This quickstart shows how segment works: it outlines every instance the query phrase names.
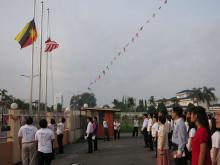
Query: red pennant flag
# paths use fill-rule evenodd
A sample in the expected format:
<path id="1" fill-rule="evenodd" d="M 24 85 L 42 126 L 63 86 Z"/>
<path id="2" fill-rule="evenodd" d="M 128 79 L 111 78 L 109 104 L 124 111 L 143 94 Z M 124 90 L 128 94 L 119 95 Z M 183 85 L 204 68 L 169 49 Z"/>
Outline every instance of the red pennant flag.
<path id="1" fill-rule="evenodd" d="M 90 86 L 93 85 L 93 81 L 92 83 L 91 81 Z"/>
<path id="2" fill-rule="evenodd" d="M 119 52 L 118 55 L 119 57 L 121 54 L 121 52 Z"/>
<path id="3" fill-rule="evenodd" d="M 89 86 L 88 90 L 91 91 L 91 88 Z"/>
<path id="4" fill-rule="evenodd" d="M 102 71 L 105 76 L 105 70 Z"/>
<path id="5" fill-rule="evenodd" d="M 150 23 L 150 20 L 147 20 L 146 24 L 147 22 L 147 24 Z"/>
<path id="6" fill-rule="evenodd" d="M 126 52 L 126 48 L 124 48 L 124 52 Z"/>
<path id="7" fill-rule="evenodd" d="M 58 45 L 55 41 L 51 41 L 51 40 L 49 37 L 48 40 L 45 42 L 46 44 L 45 52 L 50 52 L 55 49 L 59 47 L 59 43 Z"/>
<path id="8" fill-rule="evenodd" d="M 137 34 L 136 32 L 136 38 L 140 37 L 139 36 L 138 32 Z"/>
<path id="9" fill-rule="evenodd" d="M 160 11 L 161 7 L 160 5 L 158 9 L 159 9 Z"/>
<path id="10" fill-rule="evenodd" d="M 109 69 L 108 65 L 106 68 L 109 70 Z"/>
<path id="11" fill-rule="evenodd" d="M 164 3 L 165 4 L 167 4 L 167 0 L 165 0 Z"/>
<path id="12" fill-rule="evenodd" d="M 99 75 L 98 80 L 102 79 L 101 78 L 101 75 Z"/>

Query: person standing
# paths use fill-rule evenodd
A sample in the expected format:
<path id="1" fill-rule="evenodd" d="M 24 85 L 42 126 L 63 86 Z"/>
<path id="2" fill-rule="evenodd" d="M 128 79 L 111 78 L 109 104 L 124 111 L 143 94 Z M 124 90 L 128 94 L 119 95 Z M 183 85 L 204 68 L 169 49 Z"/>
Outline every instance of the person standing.
<path id="1" fill-rule="evenodd" d="M 169 129 L 165 123 L 166 123 L 166 117 L 162 115 L 163 116 L 159 116 L 159 125 L 158 136 L 157 153 L 157 163 L 155 164 L 160 165 L 169 165 L 170 163 L 169 155 L 168 138 Z"/>
<path id="2" fill-rule="evenodd" d="M 97 151 L 98 149 L 98 140 L 97 136 L 98 128 L 97 117 L 93 117 L 93 132 L 94 140 L 93 138 L 94 146 L 94 151 Z"/>
<path id="3" fill-rule="evenodd" d="M 211 143 L 211 136 L 210 131 L 207 114 L 206 113 L 204 108 L 199 106 L 200 107 L 196 107 L 194 111 L 193 110 L 191 116 L 191 120 L 194 124 L 195 123 L 197 130 L 195 135 L 192 140 L 192 165 L 210 165 L 212 164 L 210 155 Z"/>
<path id="4" fill-rule="evenodd" d="M 116 121 L 117 129 L 117 136 L 116 136 L 119 140 L 120 138 L 120 121 L 118 120 Z"/>
<path id="5" fill-rule="evenodd" d="M 185 148 L 187 141 L 187 133 L 185 124 L 183 119 L 182 116 L 183 111 L 181 107 L 177 106 L 176 105 L 173 109 L 172 113 L 172 117 L 174 121 L 174 128 L 172 136 L 173 149 L 173 153 L 174 159 L 176 165 L 186 165 L 185 149 Z"/>
<path id="6" fill-rule="evenodd" d="M 19 145 L 21 150 L 22 156 L 22 164 L 25 165 L 35 165 L 36 157 L 36 150 L 35 135 L 37 131 L 37 129 L 36 127 L 31 124 L 33 124 L 33 120 L 32 117 L 28 117 L 26 120 L 26 124 L 19 129 L 18 136 Z"/>
<path id="7" fill-rule="evenodd" d="M 157 145 L 158 133 L 159 129 L 158 118 L 155 114 L 153 117 L 153 123 L 151 131 L 151 135 L 152 135 L 153 142 L 155 149 L 155 157 L 157 157 Z"/>
<path id="8" fill-rule="evenodd" d="M 212 148 L 211 153 L 212 161 L 212 165 L 220 165 L 220 107 L 218 111 L 217 111 L 215 115 L 216 123 L 216 130 L 212 136 Z"/>
<path id="9" fill-rule="evenodd" d="M 59 151 L 59 154 L 63 154 L 64 153 L 63 148 L 63 142 L 64 128 L 65 118 L 62 118 L 60 123 L 57 124 L 57 139 Z"/>
<path id="10" fill-rule="evenodd" d="M 105 140 L 109 141 L 110 140 L 109 135 L 108 125 L 108 121 L 107 120 L 106 121 L 104 117 L 103 121 L 104 135 L 104 141 L 107 141 Z"/>
<path id="11" fill-rule="evenodd" d="M 114 130 L 114 139 L 117 140 L 115 139 L 120 139 L 120 122 L 117 120 L 115 120 L 113 124 Z"/>
<path id="12" fill-rule="evenodd" d="M 56 127 L 56 123 L 54 119 L 52 118 L 50 122 L 50 124 L 48 124 L 48 128 L 52 130 L 55 135 Z M 54 147 L 52 143 L 52 156 L 54 160 L 55 156 L 54 158 L 55 151 L 54 153 Z"/>
<path id="13" fill-rule="evenodd" d="M 152 125 L 153 123 L 152 116 L 150 113 L 148 116 L 148 124 L 147 128 L 148 136 L 148 141 L 150 149 L 150 151 L 153 151 L 153 142 L 151 132 Z"/>
<path id="14" fill-rule="evenodd" d="M 88 153 L 92 153 L 93 152 L 92 137 L 94 132 L 93 127 L 92 118 L 90 117 L 88 117 L 87 120 L 88 123 L 86 133 L 86 138 L 88 142 Z"/>
<path id="15" fill-rule="evenodd" d="M 48 128 L 47 127 L 47 121 L 45 119 L 41 119 L 39 123 L 40 129 L 36 132 L 35 139 L 37 141 L 38 145 L 38 165 L 50 165 L 52 160 L 52 144 L 55 138 L 55 136 L 52 130 Z"/>
<path id="16" fill-rule="evenodd" d="M 148 115 L 146 114 L 144 114 L 144 119 L 143 124 L 141 130 L 144 137 L 144 141 L 145 145 L 144 147 L 147 148 L 148 146 L 148 134 L 147 130 L 148 122 Z"/>
<path id="17" fill-rule="evenodd" d="M 139 121 L 136 116 L 135 119 L 133 121 L 133 137 L 138 137 L 138 134 L 139 130 L 138 132 L 139 128 Z"/>

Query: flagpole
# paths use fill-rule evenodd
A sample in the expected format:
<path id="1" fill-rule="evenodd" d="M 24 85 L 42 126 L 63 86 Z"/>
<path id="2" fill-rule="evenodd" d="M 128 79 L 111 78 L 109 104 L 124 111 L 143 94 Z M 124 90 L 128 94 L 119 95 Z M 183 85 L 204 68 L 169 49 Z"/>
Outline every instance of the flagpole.
<path id="1" fill-rule="evenodd" d="M 47 112 L 47 98 L 48 84 L 48 56 L 49 54 L 47 50 L 46 59 L 46 82 L 45 86 L 46 84 L 45 91 L 46 89 L 45 96 L 45 112 Z M 49 8 L 47 9 L 48 13 L 47 28 L 47 40 L 50 36 L 49 31 L 49 20 L 50 22 L 49 17 L 50 19 L 49 14 Z"/>
<path id="2" fill-rule="evenodd" d="M 41 85 L 42 79 L 41 81 L 42 77 L 42 48 L 43 34 L 43 13 L 44 5 L 43 4 L 44 2 L 43 1 L 41 2 L 42 6 L 42 11 L 41 15 L 42 13 L 41 18 L 41 40 L 40 55 L 40 64 L 39 79 L 39 91 L 38 106 L 38 114 L 40 111 L 41 97 Z"/>
<path id="3" fill-rule="evenodd" d="M 31 69 L 30 84 L 30 91 L 29 106 L 29 113 L 32 115 L 33 114 L 32 107 L 33 90 L 33 79 L 34 65 L 34 42 L 32 42 L 32 49 L 31 64 Z M 35 21 L 36 9 L 36 0 L 34 0 L 34 5 L 33 14 L 33 18 Z M 32 39 L 33 41 L 33 37 L 32 35 Z"/>

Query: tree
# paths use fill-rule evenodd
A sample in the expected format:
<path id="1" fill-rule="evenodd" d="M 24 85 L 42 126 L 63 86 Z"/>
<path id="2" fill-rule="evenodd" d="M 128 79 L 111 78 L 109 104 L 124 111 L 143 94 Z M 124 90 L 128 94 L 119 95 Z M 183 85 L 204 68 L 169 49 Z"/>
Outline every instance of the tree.
<path id="1" fill-rule="evenodd" d="M 119 101 L 116 99 L 114 99 L 112 103 L 114 106 L 113 108 L 120 108 L 120 101 Z"/>
<path id="2" fill-rule="evenodd" d="M 204 102 L 203 94 L 202 89 L 203 88 L 193 88 L 192 91 L 191 96 L 193 100 L 193 102 L 197 104 L 198 107 L 199 103 L 200 102 L 202 102 L 200 101 Z"/>
<path id="3" fill-rule="evenodd" d="M 178 105 L 180 100 L 176 97 L 172 97 L 174 98 L 171 98 L 171 101 L 174 103 L 172 104 Z"/>
<path id="4" fill-rule="evenodd" d="M 110 107 L 110 106 L 106 104 L 104 105 L 103 106 L 104 109 L 109 109 Z"/>
<path id="5" fill-rule="evenodd" d="M 133 97 L 129 97 L 128 100 L 128 107 L 131 108 L 131 111 L 135 110 L 134 109 L 135 104 L 136 105 Z"/>
<path id="6" fill-rule="evenodd" d="M 187 107 L 187 111 L 190 112 L 192 112 L 193 108 L 195 107 L 194 104 L 190 103 L 189 103 Z"/>
<path id="7" fill-rule="evenodd" d="M 139 104 L 136 109 L 136 112 L 145 112 L 146 111 L 146 107 L 144 105 L 144 101 L 143 100 L 139 100 Z"/>
<path id="8" fill-rule="evenodd" d="M 150 107 L 149 105 L 147 112 L 150 114 L 157 114 L 158 111 L 157 110 L 152 104 Z"/>
<path id="9" fill-rule="evenodd" d="M 207 105 L 207 109 L 209 109 L 210 105 L 211 100 L 212 101 L 216 101 L 217 99 L 213 91 L 215 91 L 215 88 L 207 88 L 205 85 L 203 88 L 203 101 L 206 101 Z"/>
<path id="10" fill-rule="evenodd" d="M 70 103 L 71 104 L 69 105 L 75 109 L 79 110 L 84 106 L 82 105 L 86 104 L 90 107 L 95 107 L 96 105 L 96 99 L 94 94 L 92 93 L 85 92 L 85 93 L 78 95 L 76 95 L 72 96 Z"/>
<path id="11" fill-rule="evenodd" d="M 165 113 L 163 114 L 168 114 L 167 108 L 166 108 L 165 104 L 161 102 L 161 103 L 158 104 L 157 111 L 160 111 Z"/>
<path id="12" fill-rule="evenodd" d="M 155 102 L 154 96 L 151 96 L 149 100 L 149 104 L 155 106 L 156 105 Z"/>

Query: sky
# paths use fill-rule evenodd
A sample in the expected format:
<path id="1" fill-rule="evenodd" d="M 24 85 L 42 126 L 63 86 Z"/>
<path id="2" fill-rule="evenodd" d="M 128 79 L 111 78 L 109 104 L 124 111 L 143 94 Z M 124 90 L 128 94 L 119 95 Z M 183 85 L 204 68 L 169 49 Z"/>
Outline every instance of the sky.
<path id="1" fill-rule="evenodd" d="M 56 41 L 60 44 L 60 48 L 54 51 L 49 57 L 52 64 L 54 81 L 54 93 L 63 93 L 65 105 L 68 104 L 71 95 L 81 93 L 87 91 L 88 84 L 95 79 L 117 54 L 123 47 L 135 34 L 142 24 L 146 25 L 139 36 L 138 40 L 131 44 L 124 55 L 117 60 L 106 75 L 92 87 L 92 92 L 96 95 L 98 105 L 111 104 L 114 98 L 120 99 L 124 96 L 132 96 L 138 99 L 147 99 L 151 96 L 155 96 L 156 99 L 173 97 L 178 92 L 185 89 L 191 89 L 194 87 L 215 87 L 216 96 L 220 98 L 220 76 L 218 75 L 220 68 L 220 12 L 219 8 L 220 4 L 220 0 L 168 0 L 168 3 L 159 11 L 156 9 L 164 1 L 160 0 L 86 0 L 44 0 L 44 9 L 43 40 L 46 41 L 46 22 L 47 16 L 46 9 L 50 7 L 51 13 L 50 17 L 51 33 L 51 39 Z M 28 100 L 30 88 L 28 79 L 20 76 L 21 74 L 30 75 L 31 59 L 31 47 L 20 49 L 19 45 L 14 39 L 17 34 L 24 26 L 29 21 L 33 18 L 33 0 L 2 0 L 0 7 L 0 18 L 1 22 L 0 31 L 0 89 L 7 89 L 9 93 L 24 100 Z M 36 44 L 36 50 L 34 58 L 34 71 L 37 75 L 39 68 L 39 57 L 40 41 L 38 40 Z M 39 34 L 40 32 L 41 3 L 37 0 L 36 22 Z M 52 88 L 51 67 L 49 67 L 49 103 L 52 104 Z M 34 99 L 38 99 L 38 76 L 34 80 Z M 144 24 L 146 21 L 156 10 L 156 18 L 149 24 Z M 45 66 L 45 54 L 43 54 L 43 61 L 42 65 Z M 43 67 L 43 77 L 45 76 L 45 67 Z M 43 95 L 45 94 L 45 89 L 43 86 Z M 43 78 L 43 85 L 44 87 L 45 81 Z"/>

